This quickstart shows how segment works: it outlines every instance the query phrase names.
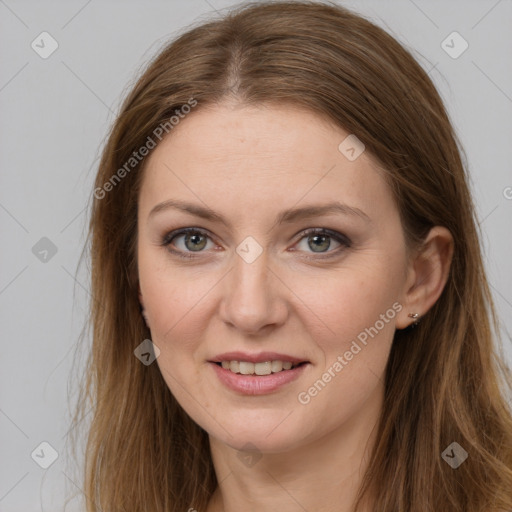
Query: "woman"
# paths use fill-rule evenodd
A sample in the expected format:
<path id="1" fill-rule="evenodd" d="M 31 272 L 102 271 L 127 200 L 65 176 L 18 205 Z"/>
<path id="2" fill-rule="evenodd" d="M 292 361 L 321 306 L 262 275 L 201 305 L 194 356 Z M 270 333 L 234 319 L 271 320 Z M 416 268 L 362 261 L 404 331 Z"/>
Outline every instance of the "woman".
<path id="1" fill-rule="evenodd" d="M 497 323 L 482 262 L 474 212 L 458 141 L 435 86 L 410 54 L 386 32 L 345 8 L 313 2 L 256 3 L 236 9 L 222 19 L 197 26 L 173 41 L 152 61 L 126 99 L 107 142 L 97 174 L 91 223 L 93 347 L 79 413 L 87 409 L 89 396 L 94 412 L 87 445 L 85 487 L 88 511 L 301 511 L 504 511 L 512 509 L 512 418 L 504 394 L 507 372 L 496 351 Z"/>

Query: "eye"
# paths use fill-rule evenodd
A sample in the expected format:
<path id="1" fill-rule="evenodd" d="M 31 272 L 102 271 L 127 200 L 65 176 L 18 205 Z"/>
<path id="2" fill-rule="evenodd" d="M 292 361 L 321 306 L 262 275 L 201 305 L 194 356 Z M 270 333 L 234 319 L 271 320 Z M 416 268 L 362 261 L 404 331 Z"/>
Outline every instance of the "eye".
<path id="1" fill-rule="evenodd" d="M 181 257 L 188 258 L 193 258 L 194 255 L 188 253 L 201 252 L 206 247 L 209 236 L 205 231 L 197 228 L 184 228 L 177 231 L 173 231 L 165 236 L 162 242 L 162 245 L 167 246 L 169 251 Z M 184 236 L 183 241 L 184 248 L 178 247 L 178 250 L 171 249 L 169 246 L 176 246 L 175 240 L 179 239 Z"/>
<path id="2" fill-rule="evenodd" d="M 183 258 L 195 258 L 194 253 L 204 252 L 203 249 L 207 248 L 207 244 L 210 237 L 206 231 L 198 228 L 185 228 L 168 233 L 162 241 L 161 245 L 166 246 L 171 253 Z M 301 233 L 302 237 L 298 241 L 307 240 L 306 248 L 301 250 L 308 252 L 317 254 L 321 257 L 328 257 L 338 254 L 343 247 L 347 248 L 351 246 L 351 240 L 341 233 L 323 228 L 311 228 Z M 340 245 L 335 250 L 329 251 L 332 238 Z M 183 237 L 183 246 L 180 248 L 176 241 Z M 170 248 L 175 246 L 177 250 Z"/>
<path id="3" fill-rule="evenodd" d="M 303 237 L 299 240 L 299 244 L 302 240 L 306 240 L 306 247 L 305 252 L 312 252 L 318 254 L 320 254 L 322 258 L 324 254 L 328 257 L 338 254 L 343 247 L 347 248 L 351 246 L 351 241 L 343 234 L 323 228 L 313 228 L 307 230 L 302 233 Z M 332 243 L 332 238 L 338 243 L 338 247 L 331 251 L 330 250 Z"/>

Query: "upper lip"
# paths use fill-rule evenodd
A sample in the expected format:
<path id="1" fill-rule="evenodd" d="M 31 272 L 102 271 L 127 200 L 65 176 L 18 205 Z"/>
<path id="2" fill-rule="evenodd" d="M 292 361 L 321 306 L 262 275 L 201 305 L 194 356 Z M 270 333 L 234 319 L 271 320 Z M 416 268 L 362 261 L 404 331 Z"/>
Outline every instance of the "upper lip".
<path id="1" fill-rule="evenodd" d="M 281 360 L 280 361 L 296 363 L 307 362 L 306 360 L 289 355 L 275 352 L 266 352 L 254 353 L 252 354 L 238 351 L 229 352 L 220 354 L 209 361 L 211 362 L 218 363 L 224 361 L 242 361 L 256 363 Z"/>

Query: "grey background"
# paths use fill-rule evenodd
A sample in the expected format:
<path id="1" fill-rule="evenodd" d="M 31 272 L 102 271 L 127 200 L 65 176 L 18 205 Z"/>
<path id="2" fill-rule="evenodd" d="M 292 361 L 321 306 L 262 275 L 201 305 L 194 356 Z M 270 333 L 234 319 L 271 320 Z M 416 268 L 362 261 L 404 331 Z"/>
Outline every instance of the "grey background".
<path id="1" fill-rule="evenodd" d="M 63 511 L 64 497 L 76 492 L 82 482 L 66 455 L 69 425 L 69 407 L 75 396 L 70 384 L 81 367 L 72 365 L 89 298 L 87 268 L 75 273 L 87 222 L 87 204 L 101 146 L 125 92 L 136 77 L 137 70 L 170 38 L 182 32 L 189 23 L 206 18 L 235 3 L 221 0 L 157 1 L 30 1 L 0 0 L 0 44 L 3 62 L 0 71 L 0 177 L 0 224 L 2 236 L 0 256 L 0 320 L 1 338 L 0 383 L 0 512 Z M 512 363 L 512 293 L 511 250 L 512 186 L 511 160 L 512 126 L 512 0 L 448 1 L 344 1 L 341 2 L 375 21 L 408 46 L 431 76 L 444 99 L 468 157 L 474 195 L 482 229 L 487 270 L 503 327 L 506 357 Z M 46 471 L 36 464 L 30 454 L 45 440 L 60 454 L 58 458 Z M 60 46 L 51 56 L 44 60 L 30 46 L 43 30 L 49 32 Z M 469 43 L 469 47 L 457 60 L 450 57 L 440 45 L 455 30 Z M 37 256 L 41 237 L 46 237 L 56 246 L 57 253 Z M 81 500 L 71 500 L 67 510 L 81 510 Z"/>

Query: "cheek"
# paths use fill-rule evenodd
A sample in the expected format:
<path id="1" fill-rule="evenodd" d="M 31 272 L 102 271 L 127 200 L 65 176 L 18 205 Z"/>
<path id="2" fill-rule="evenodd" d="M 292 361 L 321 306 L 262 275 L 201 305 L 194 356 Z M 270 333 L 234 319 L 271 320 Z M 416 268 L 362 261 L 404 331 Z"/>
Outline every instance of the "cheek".
<path id="1" fill-rule="evenodd" d="M 151 331 L 155 343 L 164 347 L 174 347 L 176 356 L 192 351 L 199 342 L 204 331 L 205 308 L 208 303 L 207 294 L 209 289 L 208 280 L 190 281 L 186 282 L 178 279 L 163 279 L 158 281 L 148 282 L 146 302 L 147 308 L 151 313 L 150 321 Z"/>
<path id="2" fill-rule="evenodd" d="M 328 430 L 337 423 L 348 418 L 384 385 L 384 375 L 395 330 L 395 319 L 402 306 L 397 301 L 397 280 L 388 266 L 388 271 L 373 264 L 364 269 L 345 269 L 329 279 L 321 279 L 318 287 L 307 286 L 296 291 L 315 314 L 307 313 L 310 322 L 306 329 L 321 356 L 311 376 L 298 393 L 296 399 L 303 411 L 306 422 L 313 421 L 314 416 L 323 415 L 326 404 L 338 404 L 322 428 Z"/>
<path id="3" fill-rule="evenodd" d="M 144 304 L 148 314 L 152 340 L 161 351 L 157 361 L 164 377 L 168 381 L 167 373 L 181 376 L 180 380 L 192 381 L 200 363 L 204 361 L 203 344 L 207 319 L 211 316 L 211 297 L 219 280 L 211 271 L 195 271 L 166 263 L 161 256 L 142 254 L 139 260 L 139 276 L 144 298 Z M 172 380 L 167 384 L 172 385 Z"/>
<path id="4" fill-rule="evenodd" d="M 183 319 L 201 302 L 201 297 L 205 294 L 209 279 L 200 277 L 195 273 L 176 264 L 171 264 L 170 259 L 166 257 L 164 248 L 156 248 L 139 245 L 138 262 L 139 279 L 145 307 L 148 313 L 152 330 L 160 335 L 167 333 L 170 337 L 174 331 L 183 326 Z"/>
<path id="5" fill-rule="evenodd" d="M 384 387 L 384 375 L 395 330 L 395 318 L 402 307 L 395 299 L 397 295 L 387 280 L 377 281 L 375 277 L 354 279 L 347 277 L 331 284 L 323 296 L 317 292 L 311 294 L 307 301 L 315 305 L 315 312 L 323 322 L 312 321 L 308 328 L 322 358 L 300 390 L 295 398 L 302 413 L 305 428 L 319 434 L 315 418 L 323 418 L 320 430 L 325 433 L 362 411 L 368 402 L 377 398 Z"/>
<path id="6" fill-rule="evenodd" d="M 377 323 L 377 329 L 387 336 L 394 330 L 394 321 L 398 306 L 392 307 L 399 296 L 399 280 L 391 268 L 384 269 L 372 264 L 366 267 L 352 268 L 347 267 L 325 276 L 319 275 L 313 278 L 302 276 L 295 281 L 293 291 L 303 304 L 301 316 L 303 320 L 307 318 L 312 335 L 315 331 L 317 335 L 312 339 L 322 343 L 325 350 L 343 349 L 345 345 L 362 333 L 360 338 L 364 340 L 364 333 Z"/>
<path id="7" fill-rule="evenodd" d="M 205 320 L 207 316 L 205 309 L 207 305 L 208 291 L 215 283 L 206 278 L 186 278 L 187 274 L 175 269 L 173 272 L 165 271 L 158 275 L 154 274 L 146 276 L 145 303 L 151 314 L 150 321 L 151 339 L 160 350 L 160 354 L 156 361 L 163 377 L 172 393 L 181 404 L 186 406 L 187 412 L 193 416 L 201 412 L 194 410 L 196 403 L 189 394 L 201 387 L 201 372 L 204 361 Z"/>

